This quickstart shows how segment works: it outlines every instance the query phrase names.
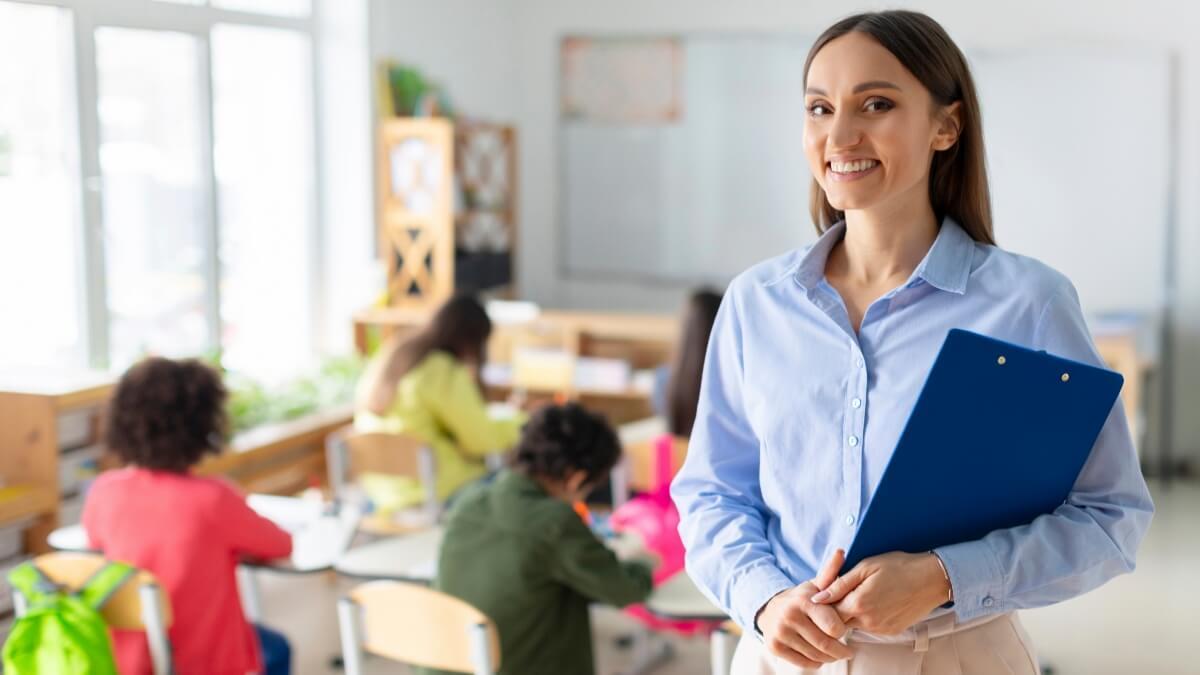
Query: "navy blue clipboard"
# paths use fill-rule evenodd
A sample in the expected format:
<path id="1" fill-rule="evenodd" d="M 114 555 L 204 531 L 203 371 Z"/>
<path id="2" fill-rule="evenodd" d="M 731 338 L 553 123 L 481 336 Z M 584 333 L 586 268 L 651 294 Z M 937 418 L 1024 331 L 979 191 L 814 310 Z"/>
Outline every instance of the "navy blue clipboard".
<path id="1" fill-rule="evenodd" d="M 992 531 L 1027 524 L 1064 503 L 1118 397 L 1124 379 L 1117 373 L 955 328 L 949 332 L 930 372 L 848 552 L 843 574 L 866 557 L 894 551 L 918 552 L 981 538 Z"/>

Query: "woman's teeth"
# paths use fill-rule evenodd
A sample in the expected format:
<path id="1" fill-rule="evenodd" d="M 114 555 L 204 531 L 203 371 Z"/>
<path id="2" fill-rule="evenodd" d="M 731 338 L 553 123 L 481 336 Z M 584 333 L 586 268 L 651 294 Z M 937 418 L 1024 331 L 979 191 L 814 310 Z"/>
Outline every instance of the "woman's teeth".
<path id="1" fill-rule="evenodd" d="M 853 173 L 865 171 L 876 166 L 879 162 L 875 160 L 858 160 L 850 162 L 831 162 L 830 166 L 833 171 L 839 173 Z"/>

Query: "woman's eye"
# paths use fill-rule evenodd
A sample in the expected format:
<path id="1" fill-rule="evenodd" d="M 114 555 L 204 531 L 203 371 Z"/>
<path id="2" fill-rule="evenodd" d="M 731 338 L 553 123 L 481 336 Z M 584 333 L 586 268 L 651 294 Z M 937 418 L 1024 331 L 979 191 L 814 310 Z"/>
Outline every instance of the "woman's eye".
<path id="1" fill-rule="evenodd" d="M 871 112 L 884 112 L 890 110 L 894 107 L 893 103 L 885 99 L 878 98 L 874 98 L 867 101 L 865 108 Z"/>
<path id="2" fill-rule="evenodd" d="M 831 112 L 827 106 L 823 103 L 814 103 L 808 107 L 808 111 L 811 116 L 816 117 L 827 115 Z"/>

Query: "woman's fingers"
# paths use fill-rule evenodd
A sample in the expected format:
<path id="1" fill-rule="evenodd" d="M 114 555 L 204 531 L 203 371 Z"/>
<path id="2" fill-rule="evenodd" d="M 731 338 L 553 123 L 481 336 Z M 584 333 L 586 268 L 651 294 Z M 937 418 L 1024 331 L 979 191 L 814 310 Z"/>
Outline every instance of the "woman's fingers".
<path id="1" fill-rule="evenodd" d="M 813 603 L 822 604 L 833 604 L 839 602 L 849 593 L 859 586 L 866 578 L 866 568 L 860 564 L 844 575 L 835 580 L 824 590 L 810 598 Z"/>
<path id="2" fill-rule="evenodd" d="M 830 586 L 837 577 L 845 561 L 845 551 L 839 548 L 834 553 L 814 580 L 813 582 L 819 590 L 824 590 Z"/>
<path id="3" fill-rule="evenodd" d="M 812 644 L 800 633 L 800 621 L 786 626 L 768 642 L 768 647 L 771 652 L 796 666 L 804 668 L 815 668 L 835 660 L 832 656 L 828 655 Z M 809 633 L 816 628 L 809 623 L 809 629 L 804 630 Z"/>
<path id="4" fill-rule="evenodd" d="M 810 610 L 809 615 L 814 624 L 826 635 L 836 640 L 843 638 L 848 631 L 849 623 L 843 619 L 835 607 L 824 605 L 819 605 Z"/>
<path id="5" fill-rule="evenodd" d="M 825 662 L 848 659 L 853 656 L 853 651 L 846 645 L 831 636 L 810 619 L 797 627 L 800 635 L 811 647 L 817 650 L 817 656 Z"/>

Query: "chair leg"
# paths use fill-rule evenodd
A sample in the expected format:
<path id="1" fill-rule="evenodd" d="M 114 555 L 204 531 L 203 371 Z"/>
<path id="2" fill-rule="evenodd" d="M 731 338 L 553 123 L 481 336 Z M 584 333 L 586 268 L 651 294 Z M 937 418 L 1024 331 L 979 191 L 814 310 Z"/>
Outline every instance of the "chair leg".
<path id="1" fill-rule="evenodd" d="M 713 675 L 729 675 L 732 655 L 731 648 L 731 635 L 724 627 L 718 627 L 710 636 L 711 671 Z"/>
<path id="2" fill-rule="evenodd" d="M 486 625 L 482 624 L 476 624 L 470 627 L 470 638 L 471 660 L 475 668 L 474 675 L 494 675 L 494 669 L 491 660 L 490 648 Z"/>
<path id="3" fill-rule="evenodd" d="M 618 463 L 610 473 L 610 479 L 612 506 L 614 510 L 628 501 L 630 496 L 628 481 L 629 468 L 628 463 L 629 461 L 627 457 L 622 457 Z"/>
<path id="4" fill-rule="evenodd" d="M 263 615 L 255 570 L 244 565 L 239 565 L 237 569 L 240 590 L 246 616 L 251 623 L 261 623 Z"/>
<path id="5" fill-rule="evenodd" d="M 170 644 L 164 619 L 162 613 L 161 597 L 162 593 L 159 587 L 155 584 L 144 584 L 139 589 L 139 596 L 141 604 L 142 621 L 144 625 L 155 675 L 171 675 L 174 671 Z"/>
<path id="6" fill-rule="evenodd" d="M 358 605 L 350 598 L 342 597 L 338 602 L 338 611 L 339 629 L 342 646 L 342 655 L 343 667 L 345 675 L 363 675 L 363 656 L 360 626 L 360 613 Z"/>

